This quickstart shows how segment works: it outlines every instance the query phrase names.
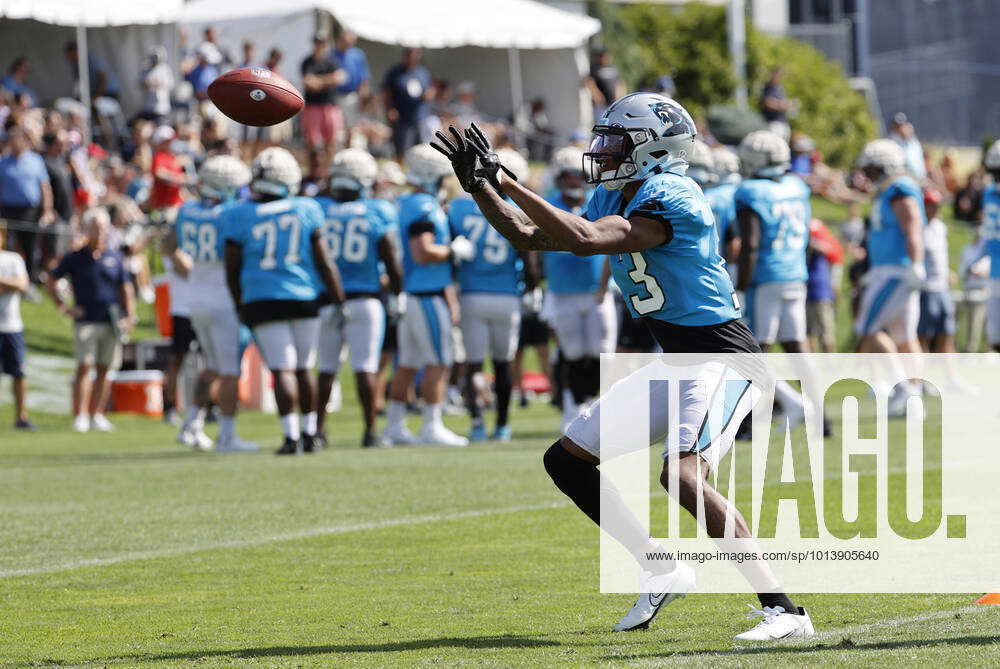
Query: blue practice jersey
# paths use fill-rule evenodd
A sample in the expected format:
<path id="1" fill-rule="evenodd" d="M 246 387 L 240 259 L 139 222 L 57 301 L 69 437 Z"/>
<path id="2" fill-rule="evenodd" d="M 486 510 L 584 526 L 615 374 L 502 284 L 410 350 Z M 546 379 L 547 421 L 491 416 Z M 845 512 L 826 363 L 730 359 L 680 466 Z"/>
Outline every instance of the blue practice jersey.
<path id="1" fill-rule="evenodd" d="M 447 218 L 436 197 L 430 194 L 418 192 L 399 198 L 399 235 L 403 253 L 404 290 L 413 293 L 440 292 L 451 282 L 451 263 L 447 261 L 429 264 L 418 264 L 413 258 L 410 248 L 410 237 L 423 232 L 432 232 L 436 244 L 450 244 L 451 238 Z"/>
<path id="2" fill-rule="evenodd" d="M 754 179 L 744 180 L 737 189 L 734 197 L 736 210 L 750 209 L 758 216 L 760 224 L 760 237 L 756 265 L 750 284 L 790 281 L 806 281 L 808 274 L 806 256 L 809 233 L 808 225 L 811 217 L 810 189 L 800 178 L 793 175 L 785 175 L 778 180 L 764 179 Z"/>
<path id="3" fill-rule="evenodd" d="M 983 236 L 985 253 L 991 258 L 990 273 L 990 279 L 1000 279 L 1000 190 L 995 183 L 989 185 L 985 190 L 983 196 Z"/>
<path id="4" fill-rule="evenodd" d="M 321 229 L 325 247 L 330 258 L 338 266 L 345 293 L 379 293 L 381 289 L 381 272 L 378 248 L 380 240 L 396 226 L 396 213 L 390 204 L 387 208 L 380 200 L 362 199 L 340 203 L 324 196 L 316 200 L 323 209 L 325 221 Z"/>
<path id="5" fill-rule="evenodd" d="M 175 222 L 175 233 L 178 247 L 191 257 L 195 263 L 222 263 L 224 254 L 223 250 L 225 237 L 222 217 L 224 209 L 234 206 L 233 203 L 225 203 L 196 201 L 183 204 L 178 211 Z"/>
<path id="6" fill-rule="evenodd" d="M 263 203 L 253 202 L 240 203 L 225 211 L 226 237 L 242 247 L 241 288 L 243 303 L 268 300 L 312 301 L 318 297 L 318 274 L 312 253 L 311 234 L 323 225 L 323 211 L 314 199 L 303 197 L 293 197 Z"/>
<path id="7" fill-rule="evenodd" d="M 668 241 L 649 250 L 610 256 L 612 274 L 633 317 L 645 316 L 677 325 L 700 326 L 721 324 L 740 317 L 731 280 L 723 266 L 715 223 L 710 207 L 699 186 L 688 177 L 666 172 L 647 178 L 633 199 L 624 205 L 622 192 L 598 188 L 588 207 L 585 218 L 593 220 L 610 215 L 630 216 L 635 213 L 663 222 L 668 231 Z"/>
<path id="8" fill-rule="evenodd" d="M 909 266 L 911 262 L 906 247 L 906 239 L 892 206 L 893 201 L 901 197 L 912 197 L 916 200 L 920 213 L 921 225 L 925 226 L 927 222 L 924 210 L 922 190 L 915 180 L 907 176 L 900 176 L 893 180 L 885 190 L 878 194 L 872 204 L 867 245 L 870 266 L 887 265 Z"/>
<path id="9" fill-rule="evenodd" d="M 558 294 L 596 292 L 600 286 L 605 260 L 605 256 L 577 256 L 568 252 L 545 252 L 542 257 L 543 269 L 546 278 L 548 291 Z M 574 208 L 565 203 L 558 192 L 547 201 L 560 209 L 584 216 L 588 205 L 595 191 L 591 189 L 583 206 Z"/>
<path id="10" fill-rule="evenodd" d="M 736 217 L 735 194 L 739 184 L 725 183 L 711 188 L 705 192 L 715 218 L 717 231 L 721 243 L 724 244 L 728 235 L 738 237 L 740 232 L 736 223 Z"/>
<path id="11" fill-rule="evenodd" d="M 475 246 L 476 254 L 472 261 L 458 263 L 457 277 L 463 293 L 477 293 L 521 294 L 521 273 L 523 266 L 520 256 L 505 237 L 489 224 L 472 198 L 467 196 L 454 199 L 449 206 L 448 219 L 452 236 L 466 236 Z"/>

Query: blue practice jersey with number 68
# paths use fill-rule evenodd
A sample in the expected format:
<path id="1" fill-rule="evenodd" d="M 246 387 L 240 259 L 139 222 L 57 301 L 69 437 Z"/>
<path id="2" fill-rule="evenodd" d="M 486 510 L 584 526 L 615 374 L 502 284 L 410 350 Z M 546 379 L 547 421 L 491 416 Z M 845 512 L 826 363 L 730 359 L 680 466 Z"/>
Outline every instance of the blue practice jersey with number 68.
<path id="1" fill-rule="evenodd" d="M 366 198 L 340 203 L 330 198 L 321 197 L 316 200 L 323 209 L 325 221 L 321 229 L 324 245 L 330 258 L 338 267 L 345 293 L 379 293 L 381 289 L 381 273 L 378 246 L 381 239 L 397 225 L 395 209 L 387 203 Z"/>
<path id="2" fill-rule="evenodd" d="M 1000 279 L 1000 189 L 996 183 L 988 185 L 983 194 L 983 236 L 985 253 L 991 258 L 990 279 Z"/>
<path id="3" fill-rule="evenodd" d="M 806 254 L 809 235 L 808 223 L 811 217 L 810 189 L 800 178 L 792 175 L 786 175 L 777 180 L 767 179 L 749 179 L 742 182 L 735 194 L 735 211 L 748 209 L 753 211 L 759 219 L 760 233 L 757 261 L 751 281 L 753 285 L 772 282 L 805 281 L 808 276 Z"/>
<path id="4" fill-rule="evenodd" d="M 465 236 L 474 244 L 476 253 L 471 261 L 458 263 L 457 277 L 463 293 L 483 293 L 520 294 L 522 263 L 519 255 L 506 238 L 490 225 L 471 197 L 458 197 L 450 203 L 448 216 L 449 226 L 453 236 Z"/>
<path id="5" fill-rule="evenodd" d="M 450 244 L 451 236 L 446 216 L 435 195 L 416 191 L 399 199 L 399 231 L 403 254 L 404 290 L 410 293 L 434 293 L 442 291 L 452 280 L 452 266 L 449 260 L 426 264 L 418 263 L 411 252 L 410 245 L 411 237 L 428 232 L 433 234 L 435 244 Z"/>
<path id="6" fill-rule="evenodd" d="M 314 199 L 303 197 L 293 197 L 263 203 L 247 202 L 232 207 L 224 213 L 227 239 L 239 244 L 242 250 L 241 285 L 243 303 L 270 300 L 311 301 L 318 297 L 317 271 L 312 252 L 311 234 L 323 224 L 323 211 Z"/>
<path id="7" fill-rule="evenodd" d="M 222 215 L 225 208 L 234 205 L 209 201 L 186 202 L 178 211 L 175 222 L 175 230 L 177 246 L 190 256 L 194 263 L 222 263 L 223 255 L 224 233 Z"/>
<path id="8" fill-rule="evenodd" d="M 634 214 L 661 221 L 667 230 L 668 240 L 659 246 L 639 252 L 611 255 L 612 274 L 623 295 L 625 303 L 633 317 L 649 317 L 677 325 L 692 326 L 718 325 L 741 317 L 731 281 L 718 250 L 719 244 L 714 218 L 709 205 L 699 186 L 689 177 L 667 172 L 647 178 L 630 202 L 623 202 L 622 192 L 598 188 L 587 208 L 585 218 L 592 220 L 611 215 L 629 217 Z"/>

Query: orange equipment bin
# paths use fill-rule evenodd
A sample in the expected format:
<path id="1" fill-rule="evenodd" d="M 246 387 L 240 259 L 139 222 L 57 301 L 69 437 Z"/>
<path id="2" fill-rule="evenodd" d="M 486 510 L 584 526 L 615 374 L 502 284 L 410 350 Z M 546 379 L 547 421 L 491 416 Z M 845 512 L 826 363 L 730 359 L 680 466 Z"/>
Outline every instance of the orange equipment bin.
<path id="1" fill-rule="evenodd" d="M 158 370 L 134 370 L 119 372 L 112 383 L 112 404 L 114 412 L 125 412 L 154 417 L 163 416 L 163 396 L 164 374 Z"/>

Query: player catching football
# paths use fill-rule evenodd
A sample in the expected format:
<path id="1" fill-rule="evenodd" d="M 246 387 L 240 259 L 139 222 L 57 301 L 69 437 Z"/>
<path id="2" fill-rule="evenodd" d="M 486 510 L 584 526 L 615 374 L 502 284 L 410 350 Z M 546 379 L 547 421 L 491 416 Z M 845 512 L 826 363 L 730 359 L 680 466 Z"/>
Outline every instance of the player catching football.
<path id="1" fill-rule="evenodd" d="M 761 350 L 742 321 L 731 281 L 718 254 L 718 241 L 711 210 L 699 186 L 685 174 L 697 131 L 687 111 L 660 94 L 634 93 L 615 101 L 593 128 L 594 137 L 583 163 L 588 182 L 601 185 L 581 216 L 557 208 L 511 179 L 481 131 L 474 125 L 463 134 L 451 127 L 452 138 L 438 132 L 439 150 L 448 157 L 463 188 L 473 196 L 488 221 L 520 250 L 568 251 L 578 255 L 608 254 L 613 276 L 633 317 L 642 319 L 667 353 L 755 353 Z M 615 632 L 646 628 L 663 606 L 695 587 L 693 570 L 680 562 L 648 560 L 647 555 L 662 550 L 650 539 L 647 529 L 628 510 L 615 487 L 597 469 L 601 457 L 600 429 L 601 401 L 576 418 L 544 455 L 544 465 L 556 486 L 598 525 L 603 511 L 607 529 L 643 567 L 642 591 L 634 607 L 614 626 Z M 752 538 L 745 520 L 707 481 L 707 473 L 732 447 L 737 425 L 752 407 L 752 393 L 744 392 L 728 409 L 731 414 L 720 434 L 701 434 L 710 395 L 724 379 L 710 372 L 694 382 L 679 413 L 678 444 L 667 446 L 661 478 L 687 510 L 696 516 L 699 497 L 703 499 L 705 524 L 710 537 L 725 538 L 727 517 L 735 518 L 735 537 Z M 761 623 L 735 638 L 740 641 L 760 641 L 814 634 L 809 614 L 790 600 L 771 575 L 766 588 L 759 588 Z M 668 444 L 666 401 L 652 403 L 651 434 Z M 505 202 L 503 195 L 510 196 L 516 207 Z"/>

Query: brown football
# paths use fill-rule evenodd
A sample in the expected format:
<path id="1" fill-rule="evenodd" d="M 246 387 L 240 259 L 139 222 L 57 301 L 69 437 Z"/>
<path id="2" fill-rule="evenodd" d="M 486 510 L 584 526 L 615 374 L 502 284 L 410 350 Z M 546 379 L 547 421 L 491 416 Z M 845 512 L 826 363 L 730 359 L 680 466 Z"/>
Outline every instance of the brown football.
<path id="1" fill-rule="evenodd" d="M 242 124 L 261 127 L 275 125 L 289 119 L 300 111 L 304 104 L 303 97 L 293 85 L 276 73 L 264 67 L 248 67 L 229 71 L 216 78 L 210 85 L 207 92 L 210 99 L 226 116 Z"/>

